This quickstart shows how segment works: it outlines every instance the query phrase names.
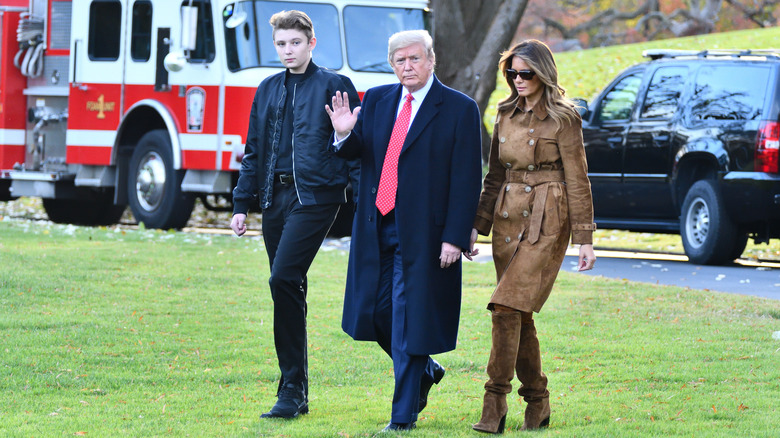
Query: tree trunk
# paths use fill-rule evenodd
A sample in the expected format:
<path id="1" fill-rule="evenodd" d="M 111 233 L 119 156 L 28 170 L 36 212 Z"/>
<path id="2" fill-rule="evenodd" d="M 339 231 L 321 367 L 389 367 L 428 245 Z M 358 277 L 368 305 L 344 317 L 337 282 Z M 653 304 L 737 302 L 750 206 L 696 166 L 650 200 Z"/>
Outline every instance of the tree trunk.
<path id="1" fill-rule="evenodd" d="M 487 108 L 491 93 L 495 90 L 500 53 L 509 48 L 516 31 L 529 0 L 433 0 L 434 32 L 436 59 L 436 75 L 443 83 L 472 97 L 477 102 L 481 115 Z M 490 142 L 483 122 L 483 158 L 486 160 Z"/>

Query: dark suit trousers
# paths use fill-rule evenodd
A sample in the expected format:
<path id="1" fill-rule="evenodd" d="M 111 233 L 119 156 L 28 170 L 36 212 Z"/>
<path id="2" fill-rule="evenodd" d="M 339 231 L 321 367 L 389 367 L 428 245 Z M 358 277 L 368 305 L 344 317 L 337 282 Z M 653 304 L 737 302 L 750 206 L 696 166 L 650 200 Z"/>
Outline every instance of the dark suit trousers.
<path id="1" fill-rule="evenodd" d="M 402 259 L 393 210 L 386 216 L 381 219 L 380 230 L 380 282 L 374 319 L 376 328 L 378 343 L 392 359 L 395 378 L 395 387 L 393 399 L 391 422 L 396 423 L 408 423 L 416 421 L 420 390 L 420 384 L 423 373 L 429 373 L 432 379 L 432 359 L 426 355 L 411 355 L 407 353 L 407 337 L 423 335 L 407 333 L 405 309 L 406 302 L 402 264 Z"/>
<path id="2" fill-rule="evenodd" d="M 274 186 L 273 204 L 262 212 L 262 226 L 263 236 L 271 268 L 269 283 L 274 305 L 274 340 L 281 373 L 280 385 L 284 383 L 302 384 L 308 394 L 308 370 L 306 320 L 307 310 L 307 287 L 306 276 L 315 256 L 336 216 L 339 208 L 339 204 L 304 206 L 299 203 L 294 184 L 283 185 L 277 181 Z"/>

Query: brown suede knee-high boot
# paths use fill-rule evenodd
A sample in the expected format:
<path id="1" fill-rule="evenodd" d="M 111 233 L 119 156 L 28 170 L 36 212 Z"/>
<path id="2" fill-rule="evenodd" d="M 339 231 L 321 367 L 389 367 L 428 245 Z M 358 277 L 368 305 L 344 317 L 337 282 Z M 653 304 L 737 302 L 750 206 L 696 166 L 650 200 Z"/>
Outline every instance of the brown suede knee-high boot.
<path id="1" fill-rule="evenodd" d="M 487 372 L 489 379 L 485 385 L 485 392 L 481 419 L 477 424 L 473 425 L 473 429 L 481 432 L 494 433 L 503 433 L 506 419 L 507 408 L 506 395 L 512 391 L 511 381 L 514 376 L 514 366 L 520 337 L 521 323 L 521 314 L 517 311 L 492 311 L 492 346 L 487 368 Z"/>
<path id="2" fill-rule="evenodd" d="M 548 379 L 542 371 L 540 347 L 532 314 L 523 312 L 523 321 L 516 361 L 516 372 L 521 384 L 518 393 L 527 403 L 522 430 L 536 429 L 548 426 L 550 416 L 549 393 L 547 389 Z"/>

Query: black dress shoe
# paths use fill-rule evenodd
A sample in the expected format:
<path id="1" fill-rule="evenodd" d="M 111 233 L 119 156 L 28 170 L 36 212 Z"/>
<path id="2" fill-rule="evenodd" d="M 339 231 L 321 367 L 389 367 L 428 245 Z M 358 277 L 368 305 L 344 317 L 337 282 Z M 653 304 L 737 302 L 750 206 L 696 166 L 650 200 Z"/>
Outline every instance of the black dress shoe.
<path id="1" fill-rule="evenodd" d="M 300 384 L 286 383 L 279 389 L 277 401 L 271 410 L 261 415 L 261 418 L 283 418 L 287 419 L 294 418 L 301 414 L 305 414 L 309 412 L 308 405 L 303 386 Z"/>
<path id="2" fill-rule="evenodd" d="M 418 413 L 423 411 L 423 410 L 427 405 L 427 400 L 429 392 L 433 384 L 438 384 L 443 378 L 445 374 L 445 369 L 437 362 L 433 360 L 433 378 L 424 373 L 421 380 L 420 395 L 418 406 Z"/>
<path id="3" fill-rule="evenodd" d="M 406 423 L 396 423 L 390 422 L 381 432 L 397 432 L 408 431 L 416 428 L 416 422 Z"/>

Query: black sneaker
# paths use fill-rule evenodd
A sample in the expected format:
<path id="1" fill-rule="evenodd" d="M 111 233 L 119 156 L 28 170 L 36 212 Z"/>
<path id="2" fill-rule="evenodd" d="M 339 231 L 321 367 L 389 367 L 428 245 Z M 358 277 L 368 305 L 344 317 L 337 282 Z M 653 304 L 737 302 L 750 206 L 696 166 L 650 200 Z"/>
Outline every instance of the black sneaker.
<path id="1" fill-rule="evenodd" d="M 277 402 L 269 412 L 262 414 L 260 418 L 285 418 L 287 419 L 294 418 L 301 414 L 305 414 L 309 412 L 308 405 L 302 384 L 286 383 L 279 389 Z"/>

